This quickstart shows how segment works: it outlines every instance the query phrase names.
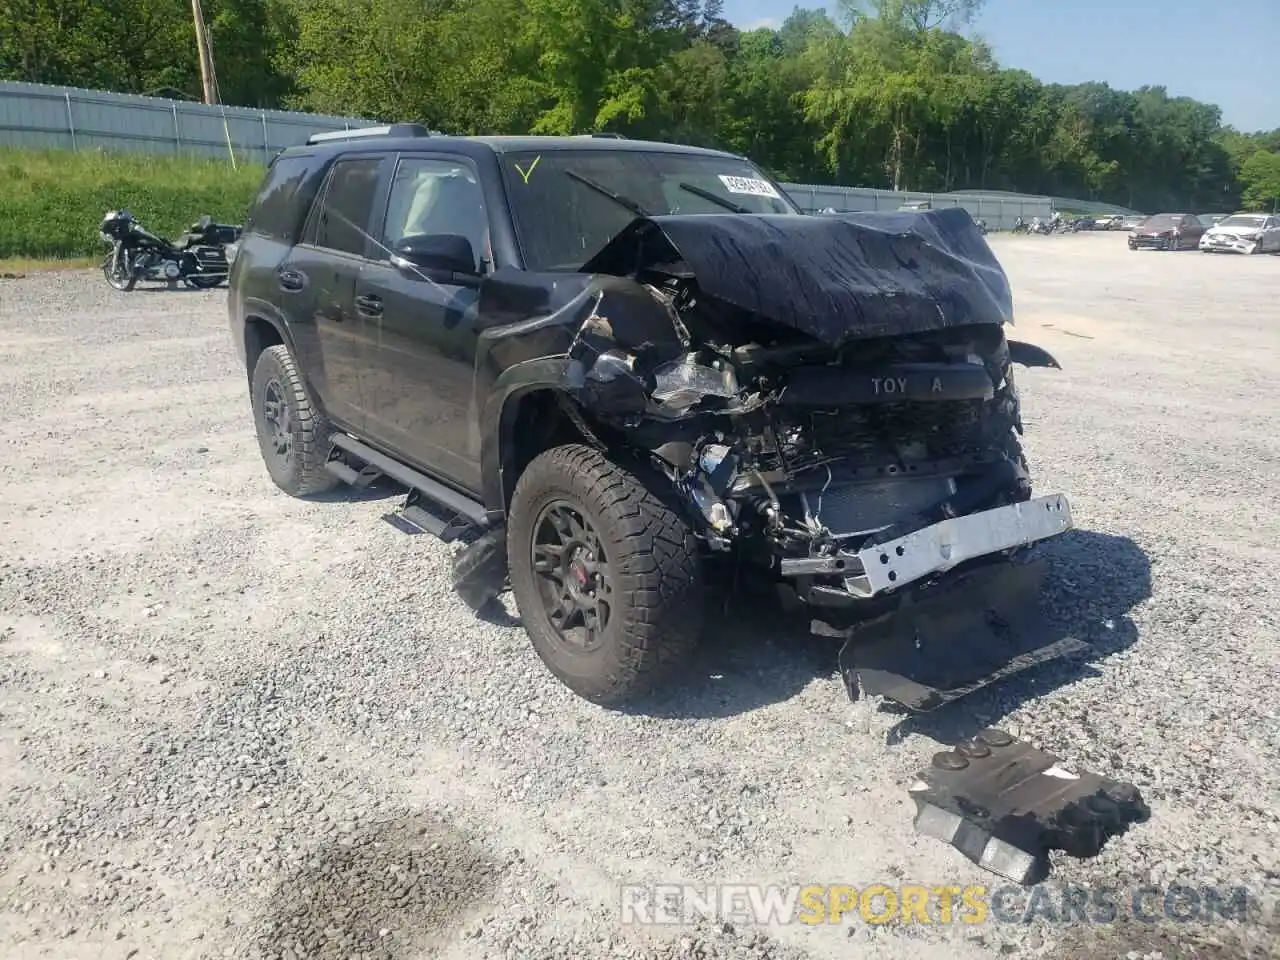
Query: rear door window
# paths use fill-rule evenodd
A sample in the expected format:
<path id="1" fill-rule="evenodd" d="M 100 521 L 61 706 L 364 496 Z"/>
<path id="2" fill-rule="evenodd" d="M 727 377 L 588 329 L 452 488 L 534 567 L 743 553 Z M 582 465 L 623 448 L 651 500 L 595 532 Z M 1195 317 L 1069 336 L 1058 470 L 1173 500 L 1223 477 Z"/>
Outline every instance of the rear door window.
<path id="1" fill-rule="evenodd" d="M 308 220 L 303 240 L 322 248 L 359 256 L 366 256 L 370 239 L 369 230 L 373 215 L 383 157 L 365 157 L 337 160 L 331 169 L 321 194 Z"/>
<path id="2" fill-rule="evenodd" d="M 308 175 L 315 165 L 315 158 L 311 155 L 279 156 L 270 168 L 246 218 L 246 232 L 288 242 L 296 241 L 304 213 L 309 205 L 305 187 Z"/>

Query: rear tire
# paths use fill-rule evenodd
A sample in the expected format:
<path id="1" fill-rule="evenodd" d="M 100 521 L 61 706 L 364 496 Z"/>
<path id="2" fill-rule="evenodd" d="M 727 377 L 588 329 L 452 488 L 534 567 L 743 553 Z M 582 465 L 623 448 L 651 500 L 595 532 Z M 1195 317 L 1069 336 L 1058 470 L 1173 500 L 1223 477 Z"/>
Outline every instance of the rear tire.
<path id="1" fill-rule="evenodd" d="M 693 650 L 700 630 L 704 586 L 697 541 L 687 521 L 642 480 L 589 447 L 573 443 L 548 450 L 533 460 L 517 482 L 508 514 L 508 557 L 513 592 L 532 645 L 551 672 L 575 693 L 597 704 L 613 705 L 647 692 L 671 674 Z M 553 608 L 566 609 L 565 602 L 573 610 L 553 624 Z"/>
<path id="2" fill-rule="evenodd" d="M 324 469 L 330 447 L 328 426 L 315 408 L 296 364 L 285 345 L 267 347 L 259 356 L 254 369 L 251 388 L 251 402 L 261 453 L 269 474 L 276 485 L 291 496 L 302 497 L 332 489 L 340 481 Z"/>

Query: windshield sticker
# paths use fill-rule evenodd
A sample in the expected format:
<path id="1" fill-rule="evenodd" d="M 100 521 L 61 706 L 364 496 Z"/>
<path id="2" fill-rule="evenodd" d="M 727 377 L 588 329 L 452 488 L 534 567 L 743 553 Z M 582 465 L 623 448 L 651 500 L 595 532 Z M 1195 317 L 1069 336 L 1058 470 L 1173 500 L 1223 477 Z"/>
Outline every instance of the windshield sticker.
<path id="1" fill-rule="evenodd" d="M 524 183 L 527 185 L 531 175 L 541 159 L 539 154 L 531 163 L 527 170 L 523 169 L 518 162 L 513 161 L 513 165 L 520 175 Z"/>
<path id="2" fill-rule="evenodd" d="M 734 194 L 758 196 L 780 199 L 780 195 L 772 185 L 763 179 L 737 176 L 719 175 L 719 178 L 729 193 Z"/>

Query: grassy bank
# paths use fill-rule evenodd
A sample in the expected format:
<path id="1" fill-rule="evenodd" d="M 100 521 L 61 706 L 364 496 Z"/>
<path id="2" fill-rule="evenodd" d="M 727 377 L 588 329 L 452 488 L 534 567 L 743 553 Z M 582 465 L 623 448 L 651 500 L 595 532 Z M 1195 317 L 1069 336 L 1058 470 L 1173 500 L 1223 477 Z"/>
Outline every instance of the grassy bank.
<path id="1" fill-rule="evenodd" d="M 228 162 L 196 160 L 146 154 L 17 150 L 0 147 L 0 259 L 54 260 L 92 257 L 106 250 L 97 233 L 102 216 L 106 210 L 128 208 L 150 230 L 165 236 L 177 236 L 204 213 L 222 222 L 240 223 L 264 172 L 260 166 L 242 165 L 235 171 Z"/>

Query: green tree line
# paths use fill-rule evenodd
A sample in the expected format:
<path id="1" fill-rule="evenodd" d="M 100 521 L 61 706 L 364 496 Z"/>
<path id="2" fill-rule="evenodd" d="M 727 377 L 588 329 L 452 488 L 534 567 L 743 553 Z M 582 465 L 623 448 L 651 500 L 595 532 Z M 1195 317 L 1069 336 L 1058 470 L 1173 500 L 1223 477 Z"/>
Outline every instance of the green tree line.
<path id="1" fill-rule="evenodd" d="M 453 133 L 573 133 L 603 131 L 724 148 L 748 155 L 782 179 L 923 191 L 1002 189 L 1100 200 L 1145 210 L 1221 211 L 1280 202 L 1280 131 L 1241 132 L 1223 124 L 1219 108 L 1151 86 L 1125 92 L 1101 83 L 1043 84 L 1026 71 L 1002 68 L 984 42 L 958 33 L 974 19 L 982 0 L 844 0 L 836 19 L 821 10 L 796 8 L 779 29 L 738 30 L 722 18 L 722 0 L 204 0 L 223 103 L 415 121 Z M 201 86 L 189 0 L 0 0 L 0 78 L 199 98 Z"/>

